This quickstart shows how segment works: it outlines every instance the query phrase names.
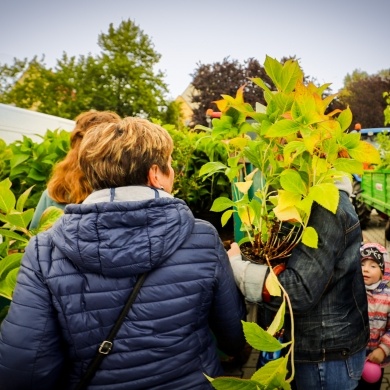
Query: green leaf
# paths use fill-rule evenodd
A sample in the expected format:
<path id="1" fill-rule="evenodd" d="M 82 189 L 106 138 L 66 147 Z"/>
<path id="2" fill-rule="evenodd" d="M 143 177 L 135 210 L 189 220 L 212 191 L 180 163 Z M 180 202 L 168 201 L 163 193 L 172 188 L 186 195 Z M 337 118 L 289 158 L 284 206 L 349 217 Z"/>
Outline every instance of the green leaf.
<path id="1" fill-rule="evenodd" d="M 4 276 L 12 270 L 16 268 L 19 268 L 23 254 L 24 253 L 15 253 L 8 255 L 0 260 L 0 278 L 4 278 Z"/>
<path id="2" fill-rule="evenodd" d="M 348 149 L 355 148 L 359 146 L 360 140 L 360 134 L 356 132 L 352 132 L 354 133 L 344 133 L 339 141 L 342 146 Z"/>
<path id="3" fill-rule="evenodd" d="M 340 124 L 341 130 L 343 131 L 347 130 L 352 122 L 353 116 L 352 118 L 352 113 L 349 107 L 348 108 L 344 110 L 338 115 L 337 120 Z"/>
<path id="4" fill-rule="evenodd" d="M 24 208 L 24 206 L 34 186 L 32 186 L 29 188 L 21 195 L 19 197 L 16 204 L 16 210 L 20 212 L 22 212 Z"/>
<path id="5" fill-rule="evenodd" d="M 277 93 L 273 93 L 272 98 L 273 104 L 277 104 L 276 105 L 279 111 L 283 113 L 291 110 L 294 100 L 292 95 L 291 94 L 287 94 L 283 92 L 279 92 Z"/>
<path id="6" fill-rule="evenodd" d="M 12 183 L 9 178 L 8 178 L 4 179 L 4 180 L 0 182 L 0 192 L 4 191 L 2 190 L 10 189 L 12 185 Z"/>
<path id="7" fill-rule="evenodd" d="M 273 352 L 281 350 L 284 346 L 277 339 L 264 330 L 257 324 L 253 322 L 248 322 L 242 321 L 245 337 L 248 343 L 254 348 L 262 351 Z"/>
<path id="8" fill-rule="evenodd" d="M 220 197 L 216 199 L 215 199 L 212 206 L 210 210 L 212 211 L 219 212 L 226 210 L 228 208 L 235 206 L 235 203 L 230 199 L 226 197 Z"/>
<path id="9" fill-rule="evenodd" d="M 53 206 L 49 206 L 42 214 L 38 225 L 38 232 L 44 231 L 48 229 L 63 215 L 64 211 L 61 209 L 57 207 Z"/>
<path id="10" fill-rule="evenodd" d="M 269 362 L 254 373 L 251 379 L 257 381 L 262 384 L 266 386 L 265 389 L 291 389 L 290 385 L 286 381 L 285 379 L 288 374 L 287 366 L 288 358 L 284 357 L 279 358 Z"/>
<path id="11" fill-rule="evenodd" d="M 380 155 L 378 150 L 375 147 L 375 146 L 365 141 L 361 141 L 358 147 L 354 148 L 348 150 L 349 155 L 356 160 L 361 162 L 365 162 L 373 164 L 379 164 L 381 159 L 380 160 Z"/>
<path id="12" fill-rule="evenodd" d="M 284 159 L 287 164 L 291 164 L 295 158 L 301 154 L 305 151 L 306 151 L 306 147 L 304 143 L 301 141 L 292 141 L 285 145 L 285 146 L 283 151 Z"/>
<path id="13" fill-rule="evenodd" d="M 1 280 L 0 281 L 0 295 L 6 298 L 11 300 L 12 299 L 12 295 L 16 285 L 17 275 L 19 271 L 19 268 L 15 268 L 8 273 L 5 279 Z"/>
<path id="14" fill-rule="evenodd" d="M 266 72 L 271 79 L 277 87 L 280 91 L 281 89 L 280 76 L 282 72 L 283 67 L 281 63 L 275 59 L 267 55 L 264 64 L 264 68 Z"/>
<path id="15" fill-rule="evenodd" d="M 12 158 L 10 162 L 10 164 L 12 168 L 13 169 L 26 161 L 30 158 L 30 156 L 29 154 L 25 154 L 19 153 L 20 154 L 15 154 Z"/>
<path id="16" fill-rule="evenodd" d="M 226 170 L 227 166 L 224 164 L 218 161 L 214 162 L 209 162 L 203 165 L 199 171 L 199 176 L 206 176 L 206 178 L 218 172 L 221 172 Z"/>
<path id="17" fill-rule="evenodd" d="M 314 155 L 312 161 L 312 166 L 314 173 L 315 171 L 316 176 L 319 176 L 324 173 L 328 172 L 329 168 L 329 165 L 327 161 L 323 158 L 319 158 L 318 156 Z"/>
<path id="18" fill-rule="evenodd" d="M 303 232 L 302 239 L 302 243 L 309 247 L 317 249 L 318 247 L 318 235 L 315 229 L 311 227 L 306 227 Z"/>
<path id="19" fill-rule="evenodd" d="M 280 120 L 274 124 L 267 130 L 266 135 L 268 137 L 285 137 L 289 135 L 297 133 L 300 130 L 301 126 L 300 124 L 290 120 Z"/>
<path id="20" fill-rule="evenodd" d="M 279 308 L 277 313 L 274 318 L 270 326 L 268 327 L 267 332 L 273 336 L 283 327 L 285 314 L 286 302 L 287 301 L 283 300 L 282 303 Z"/>
<path id="21" fill-rule="evenodd" d="M 27 243 L 29 240 L 29 238 L 26 238 L 11 230 L 4 229 L 0 229 L 0 235 L 2 235 L 4 237 L 8 237 L 15 240 L 21 241 Z"/>
<path id="22" fill-rule="evenodd" d="M 335 184 L 331 183 L 324 183 L 322 184 L 318 184 L 314 186 L 309 189 L 309 197 L 315 201 L 323 207 L 328 210 L 335 214 L 338 206 L 339 200 L 339 193 L 338 189 Z"/>
<path id="23" fill-rule="evenodd" d="M 18 228 L 27 228 L 27 227 L 30 222 L 32 218 L 34 213 L 34 209 L 30 209 L 26 211 L 21 213 L 20 212 L 16 212 L 1 216 L 0 214 L 0 220 L 7 222 L 14 226 Z"/>
<path id="24" fill-rule="evenodd" d="M 28 178 L 33 180 L 36 182 L 43 182 L 46 180 L 47 176 L 44 174 L 37 171 L 33 169 L 32 168 L 28 174 Z"/>
<path id="25" fill-rule="evenodd" d="M 302 179 L 302 178 L 296 170 L 289 169 L 284 171 L 283 171 L 280 177 L 280 181 L 282 188 L 286 190 L 295 194 L 307 195 L 306 194 L 307 192 L 306 185 Z"/>
<path id="26" fill-rule="evenodd" d="M 227 221 L 228 222 L 234 211 L 235 210 L 229 210 L 225 211 L 221 217 L 221 223 L 222 227 L 226 225 Z"/>
<path id="27" fill-rule="evenodd" d="M 210 381 L 214 389 L 219 390 L 261 390 L 266 388 L 259 383 L 253 380 L 236 378 L 232 377 L 219 377 Z M 211 378 L 206 376 L 209 380 Z"/>
<path id="28" fill-rule="evenodd" d="M 299 65 L 298 61 L 292 60 L 290 59 L 285 62 L 282 69 L 280 77 L 280 89 L 287 93 L 291 92 L 295 89 L 297 82 L 303 80 L 303 73 Z"/>
<path id="29" fill-rule="evenodd" d="M 363 174 L 363 164 L 360 162 L 355 160 L 343 158 L 338 158 L 338 159 L 334 161 L 333 165 L 336 170 L 341 171 L 342 171 L 353 174 L 354 173 L 359 174 Z"/>
<path id="30" fill-rule="evenodd" d="M 0 193 L 0 210 L 7 214 L 15 207 L 16 198 L 11 190 L 2 186 Z"/>

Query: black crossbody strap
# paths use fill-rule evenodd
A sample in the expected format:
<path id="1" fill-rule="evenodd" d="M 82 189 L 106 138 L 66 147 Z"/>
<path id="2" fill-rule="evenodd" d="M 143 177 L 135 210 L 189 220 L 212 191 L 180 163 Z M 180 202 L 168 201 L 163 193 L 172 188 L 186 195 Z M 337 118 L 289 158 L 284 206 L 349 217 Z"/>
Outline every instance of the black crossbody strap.
<path id="1" fill-rule="evenodd" d="M 128 299 L 117 320 L 115 324 L 111 330 L 106 340 L 103 341 L 99 347 L 98 352 L 93 359 L 89 365 L 87 370 L 84 376 L 80 381 L 78 385 L 75 389 L 80 390 L 85 389 L 89 382 L 93 377 L 101 362 L 104 358 L 111 350 L 113 345 L 113 341 L 125 318 L 135 300 L 138 293 L 146 277 L 147 273 L 142 273 L 138 278 L 131 294 Z"/>

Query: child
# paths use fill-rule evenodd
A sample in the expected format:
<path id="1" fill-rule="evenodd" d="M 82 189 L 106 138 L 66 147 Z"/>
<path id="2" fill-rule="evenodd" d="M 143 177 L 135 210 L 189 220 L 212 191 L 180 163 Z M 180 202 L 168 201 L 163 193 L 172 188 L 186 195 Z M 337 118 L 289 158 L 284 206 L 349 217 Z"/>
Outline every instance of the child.
<path id="1" fill-rule="evenodd" d="M 382 374 L 379 380 L 373 384 L 360 379 L 358 389 L 376 389 L 380 390 L 384 370 L 383 367 L 390 363 L 390 275 L 390 267 L 387 250 L 379 244 L 375 243 L 366 243 L 360 248 L 362 271 L 367 294 L 370 329 L 370 338 L 367 347 L 367 360 L 381 365 L 382 369 Z"/>

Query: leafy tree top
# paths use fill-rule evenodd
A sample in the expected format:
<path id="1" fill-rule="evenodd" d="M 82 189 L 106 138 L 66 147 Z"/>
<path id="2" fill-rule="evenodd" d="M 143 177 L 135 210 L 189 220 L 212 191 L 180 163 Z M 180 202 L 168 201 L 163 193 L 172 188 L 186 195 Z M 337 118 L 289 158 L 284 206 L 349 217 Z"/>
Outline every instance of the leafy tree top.
<path id="1" fill-rule="evenodd" d="M 90 109 L 115 111 L 122 116 L 141 115 L 164 119 L 165 112 L 161 108 L 167 106 L 165 99 L 167 87 L 163 80 L 164 74 L 160 71 L 155 72 L 155 68 L 161 57 L 155 50 L 150 38 L 131 20 L 124 20 L 116 29 L 111 23 L 107 33 L 99 34 L 98 43 L 102 50 L 100 54 L 96 56 L 91 55 L 76 57 L 70 57 L 64 52 L 62 58 L 58 60 L 54 69 L 47 68 L 44 62 L 44 58 L 40 59 L 34 57 L 31 61 L 14 59 L 14 65 L 0 65 L 0 102 L 8 104 L 14 104 L 19 107 L 33 109 L 50 114 L 67 118 L 74 119 L 79 113 Z"/>

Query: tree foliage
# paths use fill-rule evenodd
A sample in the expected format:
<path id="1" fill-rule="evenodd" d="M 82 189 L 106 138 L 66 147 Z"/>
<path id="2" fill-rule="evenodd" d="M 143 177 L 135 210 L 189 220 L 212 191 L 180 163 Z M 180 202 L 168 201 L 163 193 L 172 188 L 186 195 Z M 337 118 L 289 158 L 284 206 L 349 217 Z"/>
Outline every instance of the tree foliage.
<path id="1" fill-rule="evenodd" d="M 258 77 L 265 78 L 271 88 L 273 87 L 272 81 L 266 74 L 264 69 L 257 60 L 253 58 L 249 59 L 242 64 L 237 60 L 233 60 L 225 57 L 222 62 L 218 62 L 211 64 L 199 64 L 193 75 L 192 85 L 196 88 L 192 98 L 192 102 L 197 104 L 197 108 L 194 109 L 193 120 L 195 124 L 207 125 L 206 114 L 207 109 L 217 109 L 214 102 L 220 99 L 222 95 L 234 95 L 241 86 L 245 85 L 244 93 L 246 101 L 250 103 L 260 102 L 265 103 L 264 97 L 259 89 L 249 78 Z"/>
<path id="2" fill-rule="evenodd" d="M 167 87 L 163 80 L 164 74 L 160 71 L 155 72 L 155 67 L 159 62 L 161 55 L 156 52 L 150 39 L 132 20 L 123 21 L 116 29 L 111 23 L 107 33 L 99 34 L 98 41 L 101 52 L 95 56 L 90 55 L 77 57 L 69 57 L 66 53 L 58 60 L 54 70 L 46 67 L 44 60 L 34 57 L 31 61 L 14 59 L 13 65 L 0 65 L 0 103 L 14 104 L 19 107 L 33 109 L 50 114 L 73 119 L 81 112 L 92 109 L 101 110 L 112 110 L 123 116 L 142 115 L 164 119 L 166 103 L 165 98 Z"/>
<path id="3" fill-rule="evenodd" d="M 222 95 L 234 95 L 241 86 L 245 85 L 244 92 L 245 100 L 253 106 L 256 102 L 266 104 L 262 91 L 251 81 L 251 78 L 262 78 L 271 90 L 276 90 L 271 78 L 267 75 L 265 69 L 256 58 L 250 58 L 242 64 L 239 61 L 226 58 L 222 61 L 211 64 L 198 64 L 198 67 L 192 75 L 193 79 L 192 84 L 195 90 L 192 97 L 192 102 L 196 104 L 193 117 L 193 124 L 200 125 L 207 125 L 207 119 L 206 112 L 209 108 L 215 110 L 216 106 L 214 102 L 220 99 Z M 285 56 L 280 59 L 282 64 L 289 60 L 296 61 L 300 61 L 294 56 Z M 304 80 L 308 82 L 311 77 L 304 75 Z"/>
<path id="4" fill-rule="evenodd" d="M 363 128 L 371 128 L 382 127 L 384 124 L 384 111 L 386 107 L 386 102 L 383 97 L 383 93 L 390 90 L 390 77 L 386 77 L 385 71 L 376 75 L 368 75 L 364 72 L 355 72 L 349 77 L 345 77 L 345 88 L 340 92 L 339 99 L 342 106 L 349 106 L 352 112 L 355 123 L 360 123 Z"/>

